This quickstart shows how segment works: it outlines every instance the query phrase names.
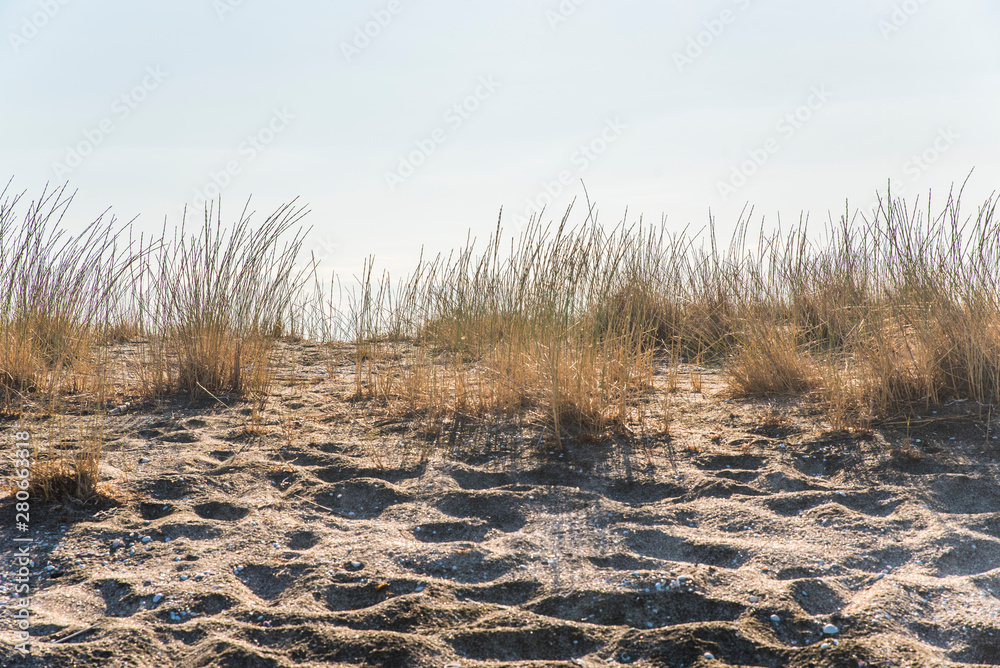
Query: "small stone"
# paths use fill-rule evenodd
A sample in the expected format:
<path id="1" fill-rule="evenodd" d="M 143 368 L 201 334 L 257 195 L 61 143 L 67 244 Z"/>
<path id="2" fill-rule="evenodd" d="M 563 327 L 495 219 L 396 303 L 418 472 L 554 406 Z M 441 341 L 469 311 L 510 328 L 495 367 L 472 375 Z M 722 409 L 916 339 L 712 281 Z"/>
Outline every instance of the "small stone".
<path id="1" fill-rule="evenodd" d="M 180 578 L 181 581 L 185 581 L 189 579 L 189 576 L 185 574 L 186 575 L 181 575 Z"/>
<path id="2" fill-rule="evenodd" d="M 125 544 L 123 540 L 119 538 L 117 538 L 112 542 L 111 547 L 112 549 L 116 549 L 121 548 L 125 546 Z"/>
<path id="3" fill-rule="evenodd" d="M 775 623 L 780 623 L 781 621 L 780 617 L 776 614 L 774 614 L 770 616 L 770 620 Z"/>
<path id="4" fill-rule="evenodd" d="M 144 457 L 140 458 L 139 458 L 138 462 L 141 464 L 148 463 L 152 460 L 149 459 Z"/>
<path id="5" fill-rule="evenodd" d="M 148 536 L 144 536 L 141 540 L 142 543 L 148 543 L 152 541 L 152 539 L 151 537 L 147 535 Z"/>
<path id="6" fill-rule="evenodd" d="M 153 596 L 153 604 L 158 603 L 163 599 L 163 595 L 160 593 L 158 593 Z"/>
<path id="7" fill-rule="evenodd" d="M 827 635 L 833 635 L 839 633 L 839 629 L 835 625 L 831 624 L 827 624 L 823 629 L 823 633 Z"/>
<path id="8" fill-rule="evenodd" d="M 754 595 L 750 595 L 752 596 L 749 596 L 749 602 L 752 603 L 757 603 L 759 599 L 758 598 L 758 597 Z"/>
<path id="9" fill-rule="evenodd" d="M 351 568 L 356 569 L 361 569 L 363 566 L 362 562 L 356 561 L 351 561 L 350 564 Z"/>
<path id="10" fill-rule="evenodd" d="M 705 659 L 709 660 L 713 660 L 715 659 L 714 655 L 710 652 L 705 652 L 703 656 L 704 656 Z"/>

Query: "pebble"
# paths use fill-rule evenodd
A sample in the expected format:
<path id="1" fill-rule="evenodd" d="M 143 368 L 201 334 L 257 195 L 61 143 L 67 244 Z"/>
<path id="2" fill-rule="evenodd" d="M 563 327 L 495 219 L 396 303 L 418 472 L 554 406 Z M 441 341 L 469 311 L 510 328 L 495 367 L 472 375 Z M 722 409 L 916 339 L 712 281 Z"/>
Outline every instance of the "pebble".
<path id="1" fill-rule="evenodd" d="M 715 656 L 710 652 L 705 652 L 703 656 L 704 656 L 705 659 L 710 660 L 714 660 Z"/>
<path id="2" fill-rule="evenodd" d="M 752 596 L 749 596 L 749 602 L 752 603 L 757 603 L 758 601 L 758 597 L 754 595 L 750 595 Z"/>
<path id="3" fill-rule="evenodd" d="M 770 616 L 770 620 L 775 623 L 780 623 L 781 619 L 780 618 L 777 614 L 774 614 Z"/>
<path id="4" fill-rule="evenodd" d="M 163 598 L 163 594 L 159 593 L 158 593 L 153 596 L 153 603 L 159 603 Z"/>
<path id="5" fill-rule="evenodd" d="M 831 624 L 827 624 L 823 629 L 823 633 L 829 635 L 833 635 L 838 633 L 839 629 L 835 625 Z"/>
<path id="6" fill-rule="evenodd" d="M 111 547 L 112 549 L 116 549 L 121 548 L 125 546 L 125 544 L 123 540 L 119 538 L 117 538 L 112 542 Z"/>
<path id="7" fill-rule="evenodd" d="M 141 464 L 150 462 L 150 459 L 143 457 L 138 460 L 139 463 Z"/>
<path id="8" fill-rule="evenodd" d="M 141 540 L 142 543 L 148 543 L 152 541 L 152 539 L 151 537 L 147 535 L 148 536 L 144 536 Z"/>
<path id="9" fill-rule="evenodd" d="M 351 563 L 350 561 L 350 566 L 355 569 L 359 569 L 363 566 L 362 562 L 356 561 L 352 561 Z"/>

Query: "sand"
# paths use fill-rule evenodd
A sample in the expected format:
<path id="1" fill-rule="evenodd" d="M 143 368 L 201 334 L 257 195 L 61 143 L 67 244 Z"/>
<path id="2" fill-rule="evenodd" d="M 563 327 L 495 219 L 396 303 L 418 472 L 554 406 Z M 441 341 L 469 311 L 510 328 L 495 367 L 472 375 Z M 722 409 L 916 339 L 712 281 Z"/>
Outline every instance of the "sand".
<path id="1" fill-rule="evenodd" d="M 806 400 L 727 400 L 719 375 L 704 371 L 700 393 L 685 380 L 673 396 L 671 431 L 598 444 L 566 443 L 561 450 L 530 421 L 485 426 L 452 421 L 432 445 L 418 422 L 385 415 L 377 406 L 347 401 L 353 382 L 349 354 L 308 343 L 283 343 L 285 362 L 258 430 L 246 404 L 165 402 L 128 405 L 107 418 L 106 474 L 120 502 L 36 504 L 30 521 L 35 536 L 30 658 L 13 651 L 13 548 L 0 558 L 2 666 L 608 666 L 905 666 L 1000 665 L 1000 494 L 997 444 L 978 405 L 959 403 L 903 424 L 856 431 L 834 431 L 818 407 Z M 13 546 L 13 499 L 2 500 L 0 541 Z M 0 473 L 11 476 L 11 462 L 5 457 Z"/>

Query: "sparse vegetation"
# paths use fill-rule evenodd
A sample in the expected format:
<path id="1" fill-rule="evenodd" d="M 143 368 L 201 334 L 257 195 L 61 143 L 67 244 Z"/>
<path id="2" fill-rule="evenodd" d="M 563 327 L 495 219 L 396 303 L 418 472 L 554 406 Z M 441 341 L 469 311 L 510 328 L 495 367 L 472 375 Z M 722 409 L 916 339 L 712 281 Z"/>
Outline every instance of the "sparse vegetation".
<path id="1" fill-rule="evenodd" d="M 505 255 L 498 230 L 478 256 L 471 244 L 451 256 L 425 263 L 394 292 L 385 277 L 372 283 L 370 267 L 353 308 L 358 354 L 357 394 L 433 418 L 530 412 L 556 432 L 594 439 L 630 424 L 638 398 L 651 388 L 654 365 L 684 361 L 721 367 L 735 396 L 803 394 L 823 403 L 837 422 L 855 426 L 951 400 L 970 399 L 989 405 L 1000 400 L 1000 309 L 998 287 L 1000 233 L 992 197 L 973 216 L 962 218 L 959 193 L 949 195 L 940 214 L 892 199 L 890 192 L 871 216 L 848 214 L 827 224 L 825 237 L 814 238 L 803 219 L 789 232 L 761 233 L 757 247 L 746 245 L 750 215 L 742 219 L 727 251 L 720 251 L 712 232 L 707 252 L 693 237 L 623 223 L 607 233 L 590 215 L 582 226 L 569 227 L 567 215 L 556 229 L 533 220 Z"/>
<path id="2" fill-rule="evenodd" d="M 303 298 L 306 281 L 317 280 L 312 265 L 299 265 L 304 209 L 287 204 L 256 226 L 246 209 L 228 230 L 218 209 L 208 209 L 196 234 L 125 243 L 122 229 L 100 219 L 71 239 L 58 228 L 71 198 L 64 191 L 44 192 L 17 217 L 21 199 L 2 192 L 0 209 L 0 399 L 8 415 L 91 414 L 98 423 L 114 393 L 153 400 L 168 396 L 251 401 L 257 416 L 263 408 L 274 371 L 273 342 L 280 337 L 348 338 L 355 348 L 354 400 L 373 403 L 396 416 L 419 421 L 432 439 L 451 421 L 518 420 L 534 425 L 550 447 L 567 439 L 597 441 L 645 430 L 649 405 L 668 411 L 669 401 L 648 401 L 652 393 L 677 391 L 682 367 L 698 392 L 702 366 L 721 368 L 733 396 L 802 395 L 825 407 L 839 428 L 854 428 L 960 398 L 992 405 L 1000 401 L 1000 232 L 992 196 L 972 216 L 963 216 L 960 193 L 949 195 L 940 213 L 885 196 L 872 216 L 846 213 L 817 237 L 803 219 L 789 231 L 760 232 L 758 245 L 746 244 L 752 215 L 743 216 L 731 243 L 721 251 L 712 229 L 705 238 L 641 224 L 601 227 L 590 204 L 582 224 L 570 225 L 570 209 L 557 226 L 535 219 L 514 239 L 505 239 L 500 226 L 479 251 L 473 242 L 449 255 L 422 262 L 410 276 L 396 285 L 368 259 L 346 310 L 338 310 L 331 291 Z M 78 440 L 55 436 L 36 466 L 47 494 L 89 495 L 96 491 L 102 439 L 92 423 Z M 130 373 L 109 369 L 108 350 L 122 341 L 134 341 L 141 353 Z M 669 414 L 653 422 L 669 426 Z M 653 378 L 665 366 L 664 382 Z"/>
<path id="3" fill-rule="evenodd" d="M 296 266 L 303 232 L 279 248 L 280 238 L 300 221 L 305 212 L 288 204 L 255 228 L 246 209 L 232 230 L 223 229 L 220 212 L 207 211 L 200 235 L 187 239 L 183 229 L 171 240 L 125 241 L 125 230 L 103 216 L 72 237 L 59 226 L 73 198 L 64 190 L 47 191 L 25 205 L 23 217 L 17 215 L 24 196 L 0 193 L 0 385 L 0 409 L 21 421 L 46 417 L 45 440 L 35 440 L 31 489 L 45 498 L 89 498 L 99 491 L 99 467 L 104 445 L 102 421 L 113 393 L 112 385 L 124 376 L 127 387 L 118 387 L 119 394 L 155 397 L 181 393 L 193 398 L 222 394 L 264 402 L 272 373 L 271 344 L 277 335 L 287 334 L 297 294 L 310 270 Z M 109 349 L 117 342 L 142 336 L 142 354 L 129 375 L 111 367 Z M 71 426 L 69 416 L 80 416 Z"/>

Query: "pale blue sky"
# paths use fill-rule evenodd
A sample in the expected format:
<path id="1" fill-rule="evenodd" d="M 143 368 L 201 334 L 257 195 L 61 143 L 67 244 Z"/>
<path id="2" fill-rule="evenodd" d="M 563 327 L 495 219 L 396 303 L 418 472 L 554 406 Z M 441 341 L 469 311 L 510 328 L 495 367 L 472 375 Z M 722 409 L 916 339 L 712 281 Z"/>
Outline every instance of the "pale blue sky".
<path id="1" fill-rule="evenodd" d="M 606 225 L 618 221 L 624 209 L 658 223 L 664 213 L 671 228 L 705 226 L 710 208 L 725 231 L 748 201 L 771 221 L 778 212 L 791 221 L 806 209 L 819 222 L 843 210 L 845 197 L 864 208 L 889 177 L 912 194 L 944 190 L 975 167 L 968 206 L 1000 185 L 1000 5 L 993 0 L 717 0 L 546 0 L 407 0 L 360 2 L 196 0 L 144 1 L 8 0 L 0 5 L 0 177 L 15 177 L 14 189 L 37 192 L 47 180 L 80 189 L 72 220 L 86 219 L 107 208 L 149 230 L 179 222 L 181 206 L 217 192 L 212 174 L 223 183 L 224 210 L 234 215 L 251 193 L 260 212 L 297 196 L 311 205 L 312 247 L 329 267 L 350 275 L 370 253 L 396 273 L 410 269 L 422 243 L 434 252 L 463 243 L 468 230 L 484 238 L 503 205 L 505 226 L 513 232 L 531 205 L 561 188 L 546 217 L 558 217 L 584 179 Z M 346 56 L 345 49 L 366 26 L 377 35 Z M 400 183 L 400 159 L 423 162 Z M 90 153 L 76 164 L 71 151 Z"/>

